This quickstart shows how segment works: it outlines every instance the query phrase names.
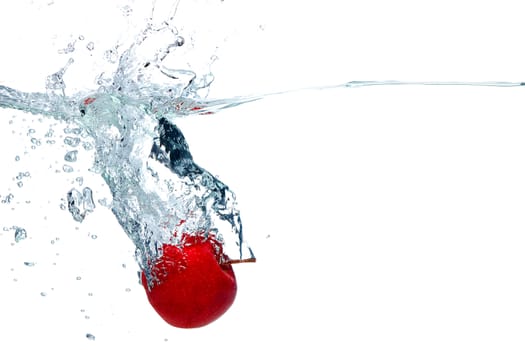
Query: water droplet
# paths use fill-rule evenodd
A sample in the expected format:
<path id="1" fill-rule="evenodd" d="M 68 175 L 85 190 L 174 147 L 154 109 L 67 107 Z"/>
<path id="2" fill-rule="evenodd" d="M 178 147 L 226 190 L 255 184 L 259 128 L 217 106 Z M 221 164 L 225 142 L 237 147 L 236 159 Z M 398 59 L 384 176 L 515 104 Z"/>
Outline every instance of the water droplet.
<path id="1" fill-rule="evenodd" d="M 64 155 L 64 160 L 68 162 L 76 162 L 77 160 L 78 151 L 76 150 L 72 151 L 67 152 L 65 156 Z"/>
<path id="2" fill-rule="evenodd" d="M 23 182 L 22 181 L 18 181 L 17 184 L 17 185 L 19 188 L 23 187 Z"/>
<path id="3" fill-rule="evenodd" d="M 24 262 L 24 265 L 30 267 L 36 266 L 35 265 L 35 263 L 33 262 Z"/>
<path id="4" fill-rule="evenodd" d="M 84 36 L 83 35 L 79 35 L 78 39 L 82 41 L 83 39 L 84 41 Z"/>
<path id="5" fill-rule="evenodd" d="M 86 336 L 86 338 L 93 341 L 95 340 L 95 336 L 89 333 L 87 333 Z"/>
<path id="6" fill-rule="evenodd" d="M 15 242 L 19 242 L 22 240 L 27 238 L 27 234 L 26 230 L 20 227 L 14 227 L 15 231 Z"/>
<path id="7" fill-rule="evenodd" d="M 96 239 L 99 237 L 95 234 L 92 234 L 91 237 L 94 241 Z"/>
<path id="8" fill-rule="evenodd" d="M 20 156 L 17 155 L 15 158 L 15 161 L 19 161 L 20 160 Z"/>
<path id="9" fill-rule="evenodd" d="M 88 296 L 92 297 L 94 295 L 92 294 L 94 293 L 90 292 L 89 291 Z"/>
<path id="10" fill-rule="evenodd" d="M 81 280 L 81 276 L 77 276 L 76 279 L 77 280 Z"/>
<path id="11" fill-rule="evenodd" d="M 48 295 L 47 294 L 46 292 L 41 292 L 40 295 L 44 297 Z"/>
<path id="12" fill-rule="evenodd" d="M 90 51 L 92 51 L 94 48 L 94 44 L 93 42 L 89 42 L 86 46 L 86 48 Z"/>
<path id="13" fill-rule="evenodd" d="M 50 242 L 53 246 L 55 244 L 55 240 L 51 240 Z"/>

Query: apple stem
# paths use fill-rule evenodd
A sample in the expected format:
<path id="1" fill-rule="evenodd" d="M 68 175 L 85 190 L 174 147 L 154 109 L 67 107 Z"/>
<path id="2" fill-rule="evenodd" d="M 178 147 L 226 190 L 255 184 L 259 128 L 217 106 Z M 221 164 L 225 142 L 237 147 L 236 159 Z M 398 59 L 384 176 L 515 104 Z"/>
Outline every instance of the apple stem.
<path id="1" fill-rule="evenodd" d="M 256 262 L 256 258 L 249 258 L 247 259 L 231 259 L 226 262 L 226 264 L 231 264 L 248 263 L 252 263 Z"/>

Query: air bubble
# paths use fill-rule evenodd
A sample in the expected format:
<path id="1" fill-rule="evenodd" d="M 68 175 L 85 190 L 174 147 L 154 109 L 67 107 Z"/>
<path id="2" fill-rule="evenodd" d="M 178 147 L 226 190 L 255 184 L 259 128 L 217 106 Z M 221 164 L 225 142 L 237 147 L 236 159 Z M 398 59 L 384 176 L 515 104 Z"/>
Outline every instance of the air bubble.
<path id="1" fill-rule="evenodd" d="M 63 49 L 58 50 L 58 53 L 61 54 L 68 54 L 74 52 L 75 49 L 74 44 L 75 46 L 75 42 L 71 42 L 73 43 L 68 43 L 66 47 Z"/>
<path id="2" fill-rule="evenodd" d="M 86 338 L 93 341 L 95 340 L 95 336 L 89 333 L 87 333 L 86 336 Z"/>
<path id="3" fill-rule="evenodd" d="M 74 170 L 74 168 L 68 165 L 63 165 L 62 169 L 63 169 L 64 172 L 69 173 L 73 172 Z"/>
<path id="4" fill-rule="evenodd" d="M 76 147 L 78 146 L 80 142 L 80 138 L 76 137 L 72 137 L 68 136 L 64 138 L 64 144 L 65 144 L 72 147 Z"/>
<path id="5" fill-rule="evenodd" d="M 111 205 L 111 201 L 106 198 L 101 198 L 103 199 L 99 199 L 98 202 L 101 205 L 105 207 L 108 207 L 108 209 Z"/>
<path id="6" fill-rule="evenodd" d="M 86 48 L 90 51 L 92 51 L 94 48 L 94 44 L 93 42 L 89 42 L 86 46 Z"/>
<path id="7" fill-rule="evenodd" d="M 35 263 L 33 262 L 24 262 L 24 265 L 30 267 L 36 266 L 35 265 Z"/>
<path id="8" fill-rule="evenodd" d="M 126 5 L 122 7 L 122 13 L 124 17 L 126 17 L 130 16 L 133 11 L 131 7 L 128 5 Z"/>
<path id="9" fill-rule="evenodd" d="M 75 189 L 70 190 L 67 194 L 68 209 L 72 216 L 74 220 L 78 222 L 82 222 L 87 214 L 95 209 L 95 206 L 92 195 L 93 195 L 92 191 L 89 187 L 85 187 L 82 192 L 82 193 Z"/>
<path id="10" fill-rule="evenodd" d="M 64 155 L 64 160 L 68 162 L 76 162 L 77 160 L 78 151 L 74 150 L 75 151 L 71 151 L 67 152 L 65 156 Z"/>
<path id="11" fill-rule="evenodd" d="M 12 200 L 14 197 L 14 195 L 10 193 L 11 194 L 9 194 L 0 202 L 3 204 L 10 204 Z"/>
<path id="12" fill-rule="evenodd" d="M 15 240 L 16 244 L 17 243 L 27 238 L 27 232 L 24 228 L 18 227 L 14 227 L 15 231 L 15 236 L 14 234 Z"/>
<path id="13" fill-rule="evenodd" d="M 79 135 L 82 133 L 82 129 L 80 128 L 75 128 L 68 127 L 64 128 L 64 133 L 68 134 L 72 134 Z"/>
<path id="14" fill-rule="evenodd" d="M 31 138 L 31 143 L 36 146 L 40 146 L 41 145 L 41 141 L 40 140 L 35 138 Z"/>
<path id="15" fill-rule="evenodd" d="M 106 51 L 105 50 L 104 57 L 108 62 L 112 63 L 116 63 L 118 59 L 118 53 L 116 49 L 110 49 Z"/>

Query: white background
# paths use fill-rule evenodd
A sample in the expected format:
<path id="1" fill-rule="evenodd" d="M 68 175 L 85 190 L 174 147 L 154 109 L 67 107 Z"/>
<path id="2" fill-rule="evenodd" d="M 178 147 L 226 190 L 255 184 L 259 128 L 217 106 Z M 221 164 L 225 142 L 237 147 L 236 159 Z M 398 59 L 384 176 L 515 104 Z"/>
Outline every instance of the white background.
<path id="1" fill-rule="evenodd" d="M 197 162 L 225 181 L 238 195 L 245 229 L 259 262 L 237 267 L 239 293 L 233 308 L 217 322 L 198 330 L 179 330 L 166 325 L 150 307 L 137 280 L 132 245 L 106 208 L 101 206 L 79 226 L 58 206 L 75 177 L 54 172 L 62 165 L 63 150 L 44 145 L 32 151 L 26 132 L 31 119 L 42 134 L 48 123 L 19 113 L 10 126 L 12 111 L 1 111 L 2 164 L 0 196 L 13 192 L 21 202 L 14 207 L 0 203 L 0 227 L 27 227 L 29 238 L 15 245 L 12 232 L 0 231 L 0 316 L 2 349 L 51 348 L 99 349 L 130 348 L 235 349 L 239 348 L 416 349 L 520 349 L 524 347 L 525 305 L 524 261 L 525 161 L 523 89 L 515 88 L 441 87 L 383 87 L 303 92 L 274 97 L 217 114 L 184 119 L 180 122 Z M 432 2 L 400 1 L 336 2 L 255 1 L 249 5 L 226 1 L 229 16 L 213 18 L 234 34 L 224 44 L 214 68 L 216 78 L 211 95 L 227 96 L 357 80 L 500 80 L 525 81 L 520 2 Z M 67 56 L 55 54 L 70 34 L 77 36 L 76 22 L 94 25 L 84 41 L 109 37 L 119 29 L 96 16 L 98 3 L 78 1 L 69 7 L 60 2 L 48 6 L 49 1 L 4 1 L 0 7 L 1 41 L 0 84 L 42 92 L 45 76 L 63 66 Z M 105 195 L 100 180 L 84 171 L 85 183 Z M 21 171 L 32 172 L 20 190 L 12 179 Z M 61 6 L 64 23 L 45 19 Z M 95 335 L 95 341 L 86 339 L 86 332 Z"/>

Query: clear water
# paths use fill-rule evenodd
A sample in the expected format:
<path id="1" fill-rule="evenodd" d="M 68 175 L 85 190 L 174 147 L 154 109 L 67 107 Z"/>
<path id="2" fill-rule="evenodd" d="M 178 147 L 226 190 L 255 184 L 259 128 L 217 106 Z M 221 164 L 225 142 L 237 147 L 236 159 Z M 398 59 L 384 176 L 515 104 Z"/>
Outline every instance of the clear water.
<path id="1" fill-rule="evenodd" d="M 82 177 L 75 178 L 75 185 L 64 196 L 63 209 L 68 211 L 72 220 L 82 222 L 101 205 L 109 207 L 136 247 L 137 259 L 142 268 L 147 268 L 146 262 L 161 254 L 160 245 L 171 240 L 173 231 L 212 232 L 226 241 L 228 256 L 233 259 L 249 259 L 254 256 L 243 236 L 241 219 L 234 193 L 230 188 L 195 162 L 181 131 L 177 126 L 177 118 L 206 113 L 219 113 L 221 109 L 233 107 L 272 95 L 287 93 L 283 91 L 262 95 L 213 100 L 205 98 L 207 87 L 214 82 L 212 72 L 196 73 L 189 68 L 180 69 L 166 62 L 187 46 L 191 38 L 179 37 L 175 22 L 168 17 L 162 25 L 148 26 L 133 38 L 129 46 L 107 51 L 105 57 L 108 63 L 117 64 L 117 69 L 96 72 L 98 88 L 68 93 L 67 76 L 76 63 L 73 59 L 46 80 L 46 92 L 28 93 L 0 85 L 0 107 L 15 109 L 55 119 L 58 124 L 43 133 L 39 130 L 27 131 L 34 148 L 46 144 L 53 146 L 57 139 L 56 134 L 63 134 L 63 148 L 55 148 L 63 152 L 61 169 L 65 175 L 74 173 L 80 159 L 92 158 L 91 170 L 102 178 L 111 191 L 111 198 L 107 199 L 96 190 L 84 185 Z M 416 82 L 384 81 L 351 81 L 337 85 L 308 88 L 316 90 L 411 84 L 432 85 L 472 85 L 514 87 L 523 86 L 521 82 Z M 8 225 L 7 229 L 12 231 L 16 242 L 21 242 L 32 234 L 20 226 Z M 22 172 L 16 176 L 16 187 L 22 188 L 31 174 Z M 6 204 L 12 203 L 15 195 L 2 189 L 0 200 Z M 62 50 L 66 54 L 72 52 L 76 46 L 68 46 Z M 87 50 L 94 50 L 92 43 L 85 43 Z M 90 334 L 86 334 L 87 339 L 96 339 Z"/>

